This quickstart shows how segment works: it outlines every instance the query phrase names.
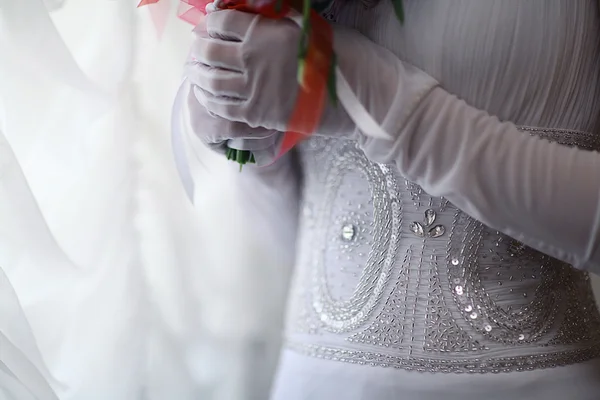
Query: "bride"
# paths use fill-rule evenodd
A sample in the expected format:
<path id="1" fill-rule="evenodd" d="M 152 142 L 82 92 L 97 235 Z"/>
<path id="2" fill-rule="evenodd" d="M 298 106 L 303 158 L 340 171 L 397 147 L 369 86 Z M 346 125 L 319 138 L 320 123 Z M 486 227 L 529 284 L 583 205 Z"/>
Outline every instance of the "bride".
<path id="1" fill-rule="evenodd" d="M 286 341 L 272 398 L 278 400 L 315 399 L 450 400 L 481 399 L 596 399 L 600 388 L 600 320 L 586 271 L 600 271 L 600 99 L 600 12 L 596 0 L 405 0 L 405 24 L 398 23 L 390 1 L 336 0 L 326 15 L 334 22 L 335 49 L 342 72 L 367 110 L 394 138 L 388 141 L 364 136 L 343 108 L 328 104 L 318 132 L 291 153 L 273 162 L 295 98 L 297 26 L 288 21 L 271 20 L 235 11 L 214 11 L 197 30 L 187 73 L 190 82 L 187 106 L 193 131 L 205 143 L 221 153 L 226 145 L 253 151 L 259 163 L 269 167 L 247 168 L 237 178 L 249 211 L 261 210 L 261 223 L 286 241 L 292 252 L 298 214 L 296 268 L 290 297 Z"/>

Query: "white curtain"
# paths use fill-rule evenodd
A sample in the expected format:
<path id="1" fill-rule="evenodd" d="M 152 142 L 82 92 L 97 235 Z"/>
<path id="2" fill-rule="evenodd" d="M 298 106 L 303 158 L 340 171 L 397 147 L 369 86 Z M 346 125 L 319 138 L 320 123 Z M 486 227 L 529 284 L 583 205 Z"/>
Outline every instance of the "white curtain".
<path id="1" fill-rule="evenodd" d="M 147 9 L 135 9 L 136 0 L 0 0 L 0 399 L 179 399 L 266 399 L 277 357 L 283 309 L 290 265 L 281 265 L 260 242 L 250 236 L 230 183 L 232 168 L 223 168 L 225 161 L 198 150 L 205 168 L 193 169 L 196 186 L 195 205 L 187 199 L 174 165 L 170 137 L 170 112 L 191 36 L 191 27 L 175 18 L 175 0 L 160 40 Z"/>

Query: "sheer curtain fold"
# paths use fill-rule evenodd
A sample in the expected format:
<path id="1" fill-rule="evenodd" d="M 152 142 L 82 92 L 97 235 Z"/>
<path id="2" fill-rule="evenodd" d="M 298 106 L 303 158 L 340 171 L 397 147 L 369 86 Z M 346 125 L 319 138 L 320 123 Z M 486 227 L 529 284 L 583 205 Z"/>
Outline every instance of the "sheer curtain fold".
<path id="1" fill-rule="evenodd" d="M 51 16 L 41 0 L 1 0 L 0 5 L 0 51 L 6 57 L 0 58 L 1 137 L 0 212 L 3 222 L 0 228 L 0 254 L 2 310 L 0 314 L 0 337 L 4 342 L 0 356 L 8 381 L 22 386 L 23 390 L 11 389 L 2 393 L 2 398 L 71 399 L 134 398 L 139 392 L 144 371 L 141 328 L 145 317 L 139 310 L 142 286 L 139 281 L 137 249 L 130 221 L 133 211 L 130 188 L 134 185 L 134 173 L 130 167 L 133 118 L 129 90 L 124 84 L 130 71 L 131 45 L 134 27 L 122 22 L 134 11 L 126 3 L 73 2 Z M 122 43 L 116 46 L 105 41 L 118 33 Z M 104 23 L 106 39 L 98 31 Z M 87 13 L 96 7 L 93 20 Z M 73 16 L 75 23 L 64 25 Z"/>
<path id="2" fill-rule="evenodd" d="M 199 149 L 196 155 L 208 169 L 194 164 L 187 181 L 195 183 L 194 204 L 187 198 L 172 155 L 170 115 L 191 36 L 189 26 L 175 18 L 176 4 L 159 41 L 149 11 L 135 8 L 137 1 L 73 0 L 66 1 L 0 0 L 0 221 L 0 399 L 132 400 L 193 399 L 238 400 L 266 398 L 275 360 L 289 266 L 283 266 L 269 254 L 269 247 L 249 235 L 236 197 L 230 168 Z"/>

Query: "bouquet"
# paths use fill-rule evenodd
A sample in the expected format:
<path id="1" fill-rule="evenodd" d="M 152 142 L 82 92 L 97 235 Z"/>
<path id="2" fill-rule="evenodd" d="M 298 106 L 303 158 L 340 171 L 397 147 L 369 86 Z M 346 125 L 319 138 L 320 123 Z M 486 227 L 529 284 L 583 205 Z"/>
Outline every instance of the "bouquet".
<path id="1" fill-rule="evenodd" d="M 246 12 L 255 13 L 268 18 L 291 18 L 297 22 L 303 31 L 298 46 L 298 81 L 300 88 L 288 126 L 302 127 L 302 132 L 314 132 L 318 125 L 325 106 L 327 94 L 335 106 L 338 102 L 337 79 L 344 81 L 337 68 L 335 54 L 333 50 L 333 32 L 330 23 L 321 16 L 334 0 L 217 0 L 217 9 L 234 9 Z M 197 24 L 204 13 L 205 6 L 213 0 L 181 0 L 179 17 L 190 23 Z M 288 129 L 284 136 L 278 158 L 308 136 Z M 226 153 L 228 159 L 238 162 L 241 168 L 244 164 L 256 162 L 251 152 L 229 148 Z M 374 124 L 366 112 L 361 113 L 367 117 L 365 125 L 367 134 L 374 137 L 390 137 L 378 127 L 378 124 Z M 402 22 L 404 17 L 402 0 L 392 0 L 397 17 Z M 351 91 L 345 90 L 347 99 L 340 99 L 352 103 L 353 109 L 364 110 L 360 104 L 356 105 L 356 100 Z M 138 7 L 156 3 L 162 0 L 141 0 Z"/>

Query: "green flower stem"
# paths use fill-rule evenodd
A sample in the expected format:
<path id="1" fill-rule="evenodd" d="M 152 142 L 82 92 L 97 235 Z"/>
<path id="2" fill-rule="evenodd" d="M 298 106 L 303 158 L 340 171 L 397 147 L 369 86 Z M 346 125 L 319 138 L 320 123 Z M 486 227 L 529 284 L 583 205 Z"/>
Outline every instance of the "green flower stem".
<path id="1" fill-rule="evenodd" d="M 240 166 L 240 172 L 244 166 L 242 165 L 248 164 L 252 164 L 256 163 L 254 155 L 250 151 L 244 150 L 239 150 L 231 148 L 226 149 L 226 158 L 233 161 L 237 162 Z"/>
<path id="2" fill-rule="evenodd" d="M 402 23 L 404 22 L 404 11 L 403 0 L 392 0 L 393 5 L 395 12 L 396 15 L 399 21 Z"/>

